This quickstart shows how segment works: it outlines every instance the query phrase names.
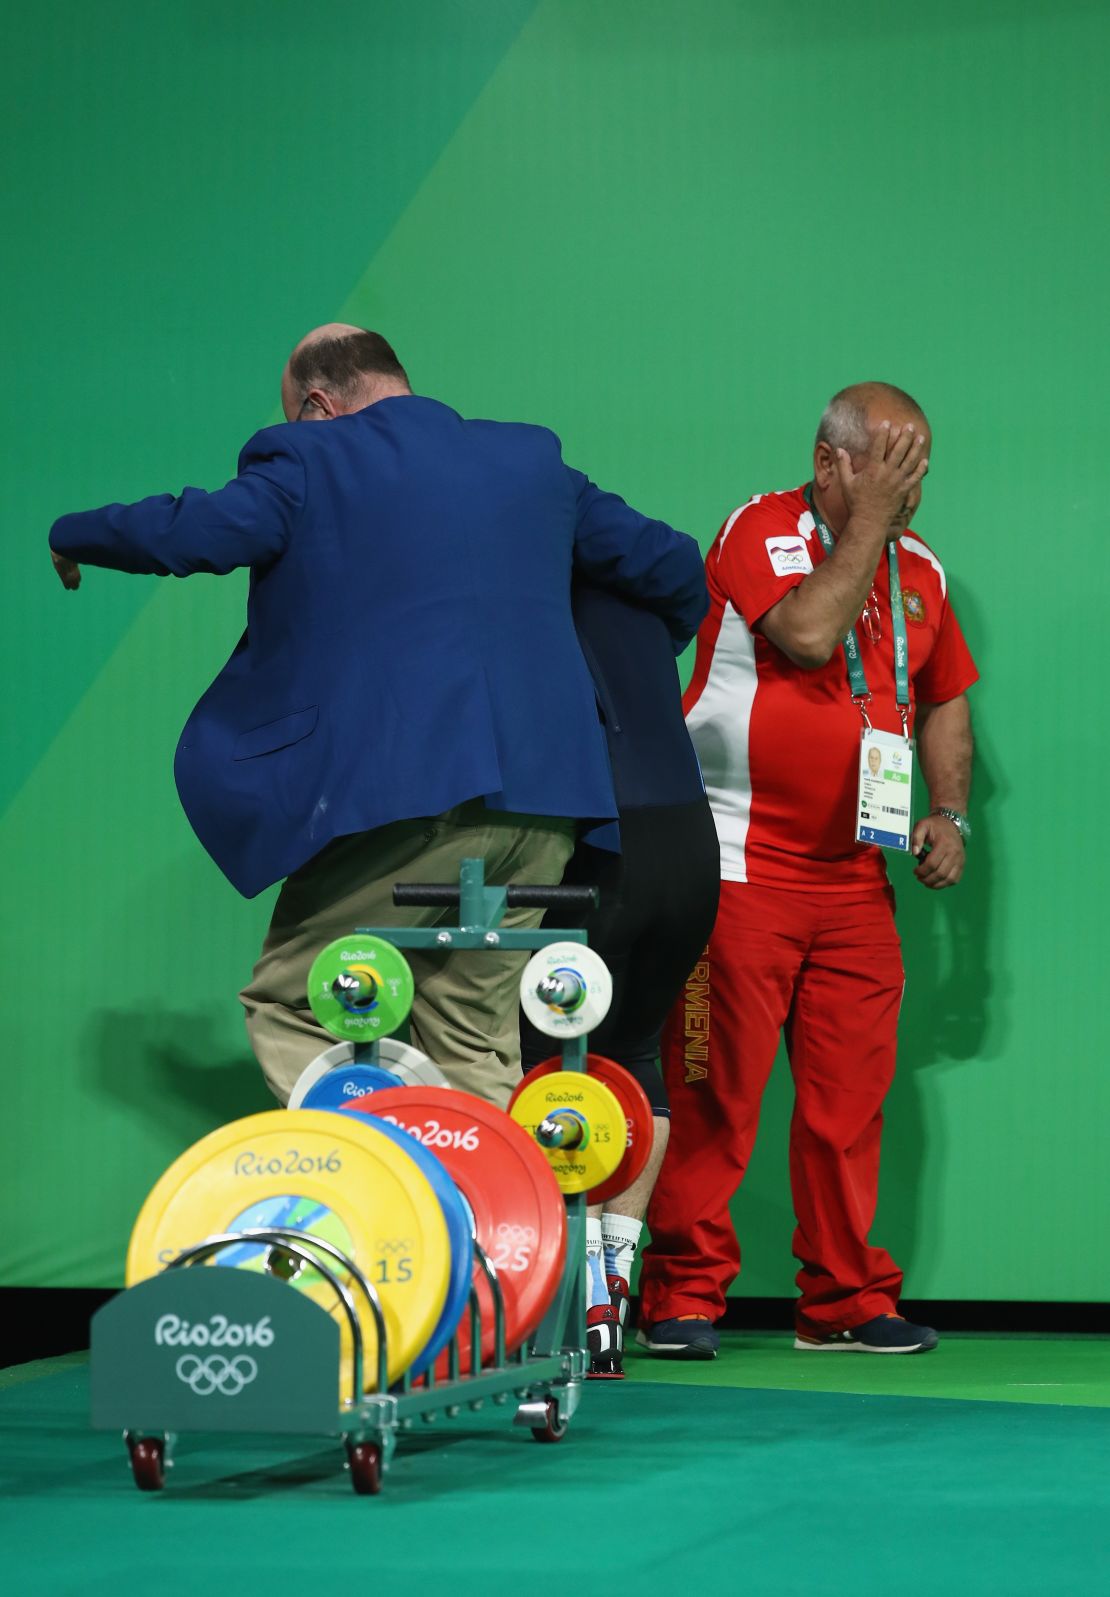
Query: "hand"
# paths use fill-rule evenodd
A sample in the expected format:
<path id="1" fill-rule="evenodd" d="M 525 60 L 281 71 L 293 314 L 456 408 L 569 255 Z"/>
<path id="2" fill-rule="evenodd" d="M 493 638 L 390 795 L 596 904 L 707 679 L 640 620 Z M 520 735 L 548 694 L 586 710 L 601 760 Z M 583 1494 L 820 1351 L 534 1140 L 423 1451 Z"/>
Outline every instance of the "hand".
<path id="1" fill-rule="evenodd" d="M 965 844 L 959 830 L 953 822 L 943 815 L 929 815 L 917 823 L 911 839 L 911 852 L 917 857 L 925 847 L 930 850 L 921 860 L 914 872 L 915 877 L 926 887 L 937 890 L 955 885 L 960 879 L 964 869 L 966 854 Z"/>
<path id="2" fill-rule="evenodd" d="M 928 468 L 928 458 L 924 455 L 925 437 L 910 423 L 895 431 L 885 420 L 875 429 L 868 451 L 858 472 L 853 471 L 852 458 L 845 449 L 836 451 L 837 470 L 841 487 L 850 515 L 881 525 L 888 533 L 898 534 L 904 530 L 907 504 L 914 488 L 920 483 Z"/>
<path id="3" fill-rule="evenodd" d="M 54 566 L 63 585 L 68 590 L 76 590 L 81 584 L 81 570 L 77 563 L 51 550 L 51 556 Z"/>

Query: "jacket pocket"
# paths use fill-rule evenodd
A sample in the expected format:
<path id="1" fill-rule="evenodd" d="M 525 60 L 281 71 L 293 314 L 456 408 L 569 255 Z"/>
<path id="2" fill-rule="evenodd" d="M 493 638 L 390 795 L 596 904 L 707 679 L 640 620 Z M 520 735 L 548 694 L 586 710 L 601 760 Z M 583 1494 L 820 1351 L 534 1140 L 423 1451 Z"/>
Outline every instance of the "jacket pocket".
<path id="1" fill-rule="evenodd" d="M 318 706 L 311 706 L 244 732 L 236 740 L 233 752 L 233 760 L 245 760 L 276 751 L 300 741 L 314 731 L 318 718 Z"/>

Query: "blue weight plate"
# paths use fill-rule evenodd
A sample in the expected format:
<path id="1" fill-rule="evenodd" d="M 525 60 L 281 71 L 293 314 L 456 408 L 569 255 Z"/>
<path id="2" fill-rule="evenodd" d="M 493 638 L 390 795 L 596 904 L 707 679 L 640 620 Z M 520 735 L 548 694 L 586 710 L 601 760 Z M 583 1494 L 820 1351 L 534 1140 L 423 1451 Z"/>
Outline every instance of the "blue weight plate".
<path id="1" fill-rule="evenodd" d="M 420 1375 L 431 1366 L 450 1340 L 468 1303 L 473 1265 L 472 1229 L 469 1211 L 457 1187 L 440 1160 L 409 1133 L 374 1115 L 349 1109 L 356 1118 L 385 1133 L 408 1153 L 430 1184 L 440 1204 L 446 1223 L 451 1255 L 451 1264 L 447 1295 L 440 1317 L 427 1344 L 411 1365 L 413 1376 Z"/>
<path id="2" fill-rule="evenodd" d="M 404 1085 L 402 1078 L 393 1072 L 378 1066 L 363 1064 L 352 1064 L 328 1072 L 310 1087 L 298 1107 L 335 1110 L 346 1107 L 354 1098 L 386 1088 Z"/>

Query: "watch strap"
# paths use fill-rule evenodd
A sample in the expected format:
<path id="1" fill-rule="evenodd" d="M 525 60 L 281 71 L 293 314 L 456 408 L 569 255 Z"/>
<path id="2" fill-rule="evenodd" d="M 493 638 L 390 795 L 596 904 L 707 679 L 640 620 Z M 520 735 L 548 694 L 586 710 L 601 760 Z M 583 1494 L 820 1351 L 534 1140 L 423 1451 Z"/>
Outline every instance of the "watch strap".
<path id="1" fill-rule="evenodd" d="M 942 806 L 936 806 L 929 812 L 934 815 L 940 815 L 950 820 L 956 827 L 965 843 L 970 840 L 972 831 L 971 824 L 967 817 L 954 809 Z"/>

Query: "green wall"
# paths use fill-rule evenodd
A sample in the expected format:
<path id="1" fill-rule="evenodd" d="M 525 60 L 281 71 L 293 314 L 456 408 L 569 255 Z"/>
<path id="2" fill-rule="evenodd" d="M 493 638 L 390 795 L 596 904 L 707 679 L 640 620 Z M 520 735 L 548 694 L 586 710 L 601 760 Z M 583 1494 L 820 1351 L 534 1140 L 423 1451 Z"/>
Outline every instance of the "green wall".
<path id="1" fill-rule="evenodd" d="M 773 7 L 750 0 L 497 0 L 294 4 L 289 0 L 113 0 L 95 6 L 51 0 L 29 13 L 7 1 L 5 330 L 2 662 L 6 686 L 0 802 L 4 882 L 4 1167 L 13 1199 L 0 1248 L 2 1283 L 93 1286 L 118 1282 L 128 1231 L 148 1187 L 182 1147 L 222 1120 L 266 1105 L 234 998 L 253 961 L 272 900 L 239 901 L 195 843 L 176 804 L 170 761 L 180 724 L 240 631 L 244 583 L 198 577 L 182 584 L 89 571 L 78 595 L 64 593 L 49 567 L 44 536 L 60 511 L 229 477 L 241 441 L 276 416 L 278 371 L 290 345 L 310 324 L 337 316 L 385 330 L 421 388 L 470 413 L 544 421 L 562 434 L 570 461 L 708 543 L 726 512 L 753 493 L 802 481 L 818 410 L 837 386 L 874 375 L 910 388 L 928 408 L 937 441 L 919 528 L 939 550 L 984 680 L 973 696 L 980 751 L 969 874 L 958 892 L 932 897 L 895 869 L 909 969 L 900 1076 L 890 1099 L 880 1225 L 916 1297 L 1088 1300 L 1107 1296 L 1105 1130 L 1110 1110 L 1098 994 L 1105 988 L 1105 846 L 1095 824 L 1110 771 L 1095 663 L 1110 577 L 1103 507 L 1108 15 L 1102 4 L 941 0 L 917 14 L 867 0 L 841 13 L 813 0 Z M 785 1152 L 790 1079 L 779 1069 L 738 1215 L 745 1251 L 744 1293 L 778 1296 L 792 1290 Z"/>

